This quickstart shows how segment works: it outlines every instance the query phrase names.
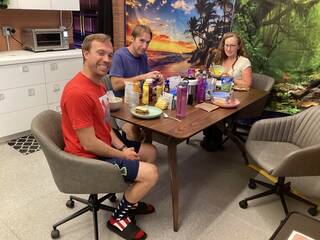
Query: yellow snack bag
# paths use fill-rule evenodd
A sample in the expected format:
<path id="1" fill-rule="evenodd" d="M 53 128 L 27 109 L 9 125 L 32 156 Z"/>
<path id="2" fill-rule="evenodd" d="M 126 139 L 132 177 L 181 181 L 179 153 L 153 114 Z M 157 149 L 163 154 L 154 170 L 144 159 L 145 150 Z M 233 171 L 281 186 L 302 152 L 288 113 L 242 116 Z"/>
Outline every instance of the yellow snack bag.
<path id="1" fill-rule="evenodd" d="M 168 106 L 168 101 L 167 103 L 166 99 L 161 96 L 160 96 L 157 101 L 155 105 L 157 107 L 161 109 L 161 110 L 165 110 Z"/>

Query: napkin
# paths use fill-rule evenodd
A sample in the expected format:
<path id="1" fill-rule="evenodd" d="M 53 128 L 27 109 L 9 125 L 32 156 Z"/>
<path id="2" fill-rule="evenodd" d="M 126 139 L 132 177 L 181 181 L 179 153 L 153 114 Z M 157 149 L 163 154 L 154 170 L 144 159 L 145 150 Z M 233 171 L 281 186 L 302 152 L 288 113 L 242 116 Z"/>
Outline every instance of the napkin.
<path id="1" fill-rule="evenodd" d="M 208 112 L 210 112 L 219 108 L 219 106 L 204 102 L 203 103 L 195 105 L 195 108 L 199 108 Z"/>

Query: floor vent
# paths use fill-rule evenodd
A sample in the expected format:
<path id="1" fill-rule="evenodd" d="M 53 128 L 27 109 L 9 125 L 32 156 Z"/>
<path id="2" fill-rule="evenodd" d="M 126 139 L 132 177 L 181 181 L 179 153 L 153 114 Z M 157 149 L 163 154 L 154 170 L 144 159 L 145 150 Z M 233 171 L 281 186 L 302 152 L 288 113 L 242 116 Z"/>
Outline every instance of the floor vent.
<path id="1" fill-rule="evenodd" d="M 21 153 L 25 155 L 27 155 L 35 152 L 40 150 L 40 146 L 36 140 L 35 140 L 34 136 L 30 134 L 30 135 L 25 136 L 15 139 L 9 141 L 8 144 L 10 146 Z"/>

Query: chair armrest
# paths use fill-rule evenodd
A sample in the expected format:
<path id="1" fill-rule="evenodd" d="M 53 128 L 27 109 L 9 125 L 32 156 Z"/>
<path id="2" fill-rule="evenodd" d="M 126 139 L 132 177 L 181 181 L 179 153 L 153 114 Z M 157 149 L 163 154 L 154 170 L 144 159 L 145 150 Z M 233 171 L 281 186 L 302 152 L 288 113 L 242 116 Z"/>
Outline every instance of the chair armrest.
<path id="1" fill-rule="evenodd" d="M 47 149 L 43 149 L 47 158 L 55 182 L 60 191 L 65 193 L 80 194 L 107 193 L 113 192 L 111 193 L 123 192 L 128 186 L 124 181 L 119 168 L 112 164 L 104 161 L 95 159 L 76 156 L 65 152 L 61 150 L 57 151 L 51 151 Z M 54 158 L 54 160 L 49 160 Z"/>
<path id="2" fill-rule="evenodd" d="M 255 122 L 250 130 L 248 138 L 249 140 L 266 141 L 291 142 L 291 141 L 293 137 L 294 130 L 295 116 L 287 116 L 289 117 L 284 117 L 268 119 L 258 120 L 260 121 Z"/>
<path id="3" fill-rule="evenodd" d="M 272 175 L 277 176 L 286 176 L 290 177 L 297 176 L 320 176 L 320 163 L 319 159 L 320 153 L 320 144 L 315 145 L 298 150 L 286 156 L 279 166 L 275 169 Z"/>

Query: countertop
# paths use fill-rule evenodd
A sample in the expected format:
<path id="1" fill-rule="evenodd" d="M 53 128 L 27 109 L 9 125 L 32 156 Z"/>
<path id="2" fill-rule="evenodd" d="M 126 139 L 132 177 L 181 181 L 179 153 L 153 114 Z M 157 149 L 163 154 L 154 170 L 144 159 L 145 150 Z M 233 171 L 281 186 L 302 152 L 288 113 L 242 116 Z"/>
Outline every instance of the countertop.
<path id="1" fill-rule="evenodd" d="M 70 50 L 53 51 L 41 52 L 36 53 L 34 52 L 25 50 L 9 51 L 1 51 L 0 54 L 0 66 L 2 65 L 6 65 L 24 63 L 37 62 L 42 61 L 59 60 L 63 59 L 78 58 L 82 56 L 82 54 L 81 49 L 72 49 Z"/>

